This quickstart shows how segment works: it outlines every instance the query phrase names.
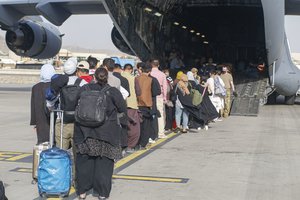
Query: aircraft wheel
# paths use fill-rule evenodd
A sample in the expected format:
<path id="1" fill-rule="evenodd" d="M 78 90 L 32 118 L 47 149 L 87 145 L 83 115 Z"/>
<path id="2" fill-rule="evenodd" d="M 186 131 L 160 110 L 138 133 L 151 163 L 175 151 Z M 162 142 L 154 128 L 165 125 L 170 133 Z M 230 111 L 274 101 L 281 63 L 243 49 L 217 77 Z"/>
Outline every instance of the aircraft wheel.
<path id="1" fill-rule="evenodd" d="M 290 96 L 285 96 L 285 104 L 288 105 L 294 105 L 296 96 L 294 95 Z"/>
<path id="2" fill-rule="evenodd" d="M 276 104 L 277 100 L 276 100 L 278 96 L 277 92 L 276 91 L 274 92 L 270 95 L 268 96 L 267 103 L 268 105 L 272 105 Z"/>

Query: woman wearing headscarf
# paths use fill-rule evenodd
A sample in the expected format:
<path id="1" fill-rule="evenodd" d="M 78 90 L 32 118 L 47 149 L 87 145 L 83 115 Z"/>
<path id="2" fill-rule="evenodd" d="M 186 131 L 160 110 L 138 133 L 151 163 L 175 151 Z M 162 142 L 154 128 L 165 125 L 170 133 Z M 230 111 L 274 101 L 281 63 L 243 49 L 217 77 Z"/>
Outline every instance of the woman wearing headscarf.
<path id="1" fill-rule="evenodd" d="M 191 102 L 191 98 L 190 93 L 188 86 L 189 86 L 188 79 L 187 75 L 183 74 L 182 73 L 180 81 L 177 84 L 175 88 L 175 91 L 178 96 L 177 101 L 176 99 L 175 114 L 175 118 L 177 127 L 176 130 L 181 130 L 182 133 L 187 133 L 188 121 L 189 117 L 189 113 L 186 109 L 182 104 L 182 103 L 186 103 Z M 182 126 L 182 131 L 180 128 L 181 124 Z M 183 98 L 178 98 L 180 97 L 185 97 Z M 182 124 L 181 122 L 182 120 Z"/>
<path id="2" fill-rule="evenodd" d="M 184 73 L 182 71 L 178 71 L 180 72 L 177 72 L 175 80 L 174 79 L 173 83 L 174 89 L 177 84 L 181 79 L 181 77 Z"/>
<path id="3" fill-rule="evenodd" d="M 106 89 L 106 119 L 103 125 L 96 127 L 84 126 L 76 122 L 74 128 L 74 143 L 76 147 L 76 158 L 75 162 L 76 174 L 76 191 L 79 196 L 79 199 L 85 199 L 89 190 L 92 189 L 99 195 L 98 199 L 107 199 L 110 195 L 112 183 L 112 177 L 114 166 L 114 161 L 122 157 L 121 140 L 121 128 L 117 114 L 120 113 L 127 113 L 127 108 L 126 103 L 122 96 L 121 92 L 115 87 L 108 87 L 108 73 L 106 69 L 102 68 L 98 68 L 95 72 L 95 77 L 98 83 L 88 84 L 83 86 L 80 91 L 80 95 L 85 91 L 101 91 L 103 88 Z M 96 105 L 90 105 L 92 108 Z"/>
<path id="4" fill-rule="evenodd" d="M 200 105 L 198 106 L 194 106 L 192 102 L 192 97 L 189 95 L 178 95 L 178 98 L 183 106 L 188 112 L 190 117 L 190 128 L 202 129 L 208 130 L 208 122 L 218 117 L 218 114 L 210 100 L 208 95 L 207 88 L 200 85 L 196 85 L 193 74 L 188 72 L 189 76 L 185 76 L 188 80 L 188 89 L 192 88 L 198 90 L 202 95 L 203 99 Z"/>
<path id="5" fill-rule="evenodd" d="M 194 74 L 190 71 L 188 71 L 187 74 L 188 80 L 191 81 L 193 81 L 196 85 Z"/>
<path id="6" fill-rule="evenodd" d="M 42 66 L 40 76 L 40 82 L 35 85 L 32 87 L 31 100 L 31 116 L 30 125 L 34 126 L 35 131 L 36 129 L 37 137 L 37 144 L 39 144 L 50 141 L 49 140 L 49 128 L 50 120 L 48 115 L 46 111 L 46 102 L 45 95 L 46 89 L 50 87 L 50 85 L 51 77 L 56 73 L 54 68 L 51 64 L 46 64 Z"/>

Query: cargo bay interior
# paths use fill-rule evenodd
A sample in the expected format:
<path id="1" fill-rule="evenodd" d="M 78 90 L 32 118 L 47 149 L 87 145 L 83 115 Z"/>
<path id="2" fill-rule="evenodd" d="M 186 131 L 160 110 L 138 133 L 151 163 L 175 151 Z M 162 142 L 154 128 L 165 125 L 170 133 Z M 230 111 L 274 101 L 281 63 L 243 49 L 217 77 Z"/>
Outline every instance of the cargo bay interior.
<path id="1" fill-rule="evenodd" d="M 257 116 L 259 109 L 259 105 L 267 102 L 265 90 L 268 84 L 267 71 L 261 76 L 250 76 L 250 68 L 254 66 L 257 74 L 256 66 L 263 62 L 267 67 L 267 54 L 265 46 L 264 16 L 261 1 L 254 1 L 189 1 L 179 7 L 174 6 L 172 12 L 172 24 L 169 35 L 166 40 L 165 47 L 169 47 L 179 50 L 184 56 L 184 62 L 186 66 L 197 66 L 197 60 L 202 57 L 211 58 L 217 63 L 232 63 L 236 86 L 239 96 L 234 99 L 231 111 L 231 115 Z"/>
<path id="2" fill-rule="evenodd" d="M 250 4 L 245 3 L 238 3 L 241 1 L 235 1 L 235 3 L 228 4 L 228 1 L 214 1 L 214 4 L 208 4 L 204 1 L 200 2 L 194 1 L 178 6 L 174 6 L 172 10 L 172 19 L 168 20 L 172 25 L 166 38 L 166 42 L 165 46 L 168 48 L 174 48 L 180 50 L 185 57 L 185 64 L 192 65 L 195 63 L 191 63 L 195 58 L 203 56 L 207 58 L 211 57 L 218 63 L 226 62 L 235 63 L 239 61 L 250 62 L 257 62 L 266 61 L 265 38 L 263 14 L 262 6 L 260 1 L 254 1 Z M 167 51 L 172 49 L 166 49 Z"/>

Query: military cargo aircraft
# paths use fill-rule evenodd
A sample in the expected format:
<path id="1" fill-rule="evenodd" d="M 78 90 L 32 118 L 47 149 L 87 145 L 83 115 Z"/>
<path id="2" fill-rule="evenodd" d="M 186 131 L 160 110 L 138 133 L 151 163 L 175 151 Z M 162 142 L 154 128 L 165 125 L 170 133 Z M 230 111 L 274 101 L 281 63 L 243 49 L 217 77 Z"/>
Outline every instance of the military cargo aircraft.
<path id="1" fill-rule="evenodd" d="M 68 0 L 7 0 L 0 3 L 0 28 L 6 32 L 6 42 L 9 48 L 18 55 L 36 58 L 47 58 L 55 56 L 61 47 L 62 35 L 55 26 L 61 26 L 71 15 L 84 14 L 108 14 L 114 23 L 114 27 L 111 34 L 112 40 L 116 47 L 126 53 L 138 56 L 143 60 L 147 60 L 152 56 L 157 56 L 161 58 L 176 45 L 189 58 L 201 55 L 210 55 L 220 62 L 235 62 L 239 60 L 245 60 L 250 61 L 262 56 L 268 68 L 270 83 L 277 93 L 285 96 L 286 104 L 293 104 L 295 100 L 295 95 L 300 85 L 300 71 L 293 63 L 291 59 L 288 41 L 285 32 L 284 15 L 300 15 L 300 0 L 294 0 Z M 53 24 L 50 24 L 27 16 L 35 16 L 40 14 Z"/>

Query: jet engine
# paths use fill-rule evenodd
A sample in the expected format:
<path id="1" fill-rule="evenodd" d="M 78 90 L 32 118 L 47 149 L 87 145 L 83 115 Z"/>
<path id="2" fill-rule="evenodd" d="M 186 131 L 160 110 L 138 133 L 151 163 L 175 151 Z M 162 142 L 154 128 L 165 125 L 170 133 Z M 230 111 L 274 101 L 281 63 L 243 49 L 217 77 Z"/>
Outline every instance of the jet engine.
<path id="1" fill-rule="evenodd" d="M 58 53 L 60 49 L 62 44 L 61 35 L 58 29 L 54 26 L 44 22 L 27 20 L 22 20 L 18 22 L 16 27 L 11 29 L 7 31 L 6 36 L 6 41 L 8 48 L 15 53 L 20 56 L 29 57 L 40 59 L 52 58 Z"/>
<path id="2" fill-rule="evenodd" d="M 113 44 L 121 51 L 125 53 L 130 55 L 134 55 L 134 54 L 125 41 L 122 37 L 118 30 L 114 27 L 112 30 L 111 36 Z"/>

